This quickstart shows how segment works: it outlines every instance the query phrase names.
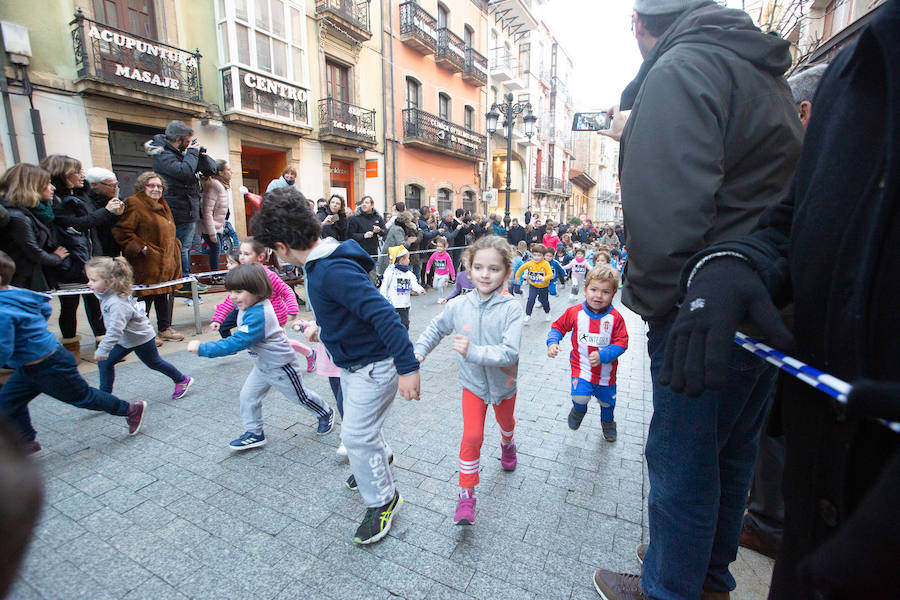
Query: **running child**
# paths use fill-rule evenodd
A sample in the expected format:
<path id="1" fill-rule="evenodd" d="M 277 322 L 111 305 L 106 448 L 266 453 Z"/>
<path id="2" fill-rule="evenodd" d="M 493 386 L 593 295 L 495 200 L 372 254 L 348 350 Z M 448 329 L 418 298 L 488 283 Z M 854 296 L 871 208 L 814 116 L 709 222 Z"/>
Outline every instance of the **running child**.
<path id="1" fill-rule="evenodd" d="M 482 236 L 470 248 L 471 275 L 477 291 L 448 304 L 440 316 L 434 318 L 415 344 L 416 356 L 420 362 L 445 337 L 455 332 L 453 349 L 457 354 L 460 381 L 462 385 L 462 409 L 464 432 L 460 447 L 459 480 L 460 491 L 453 521 L 458 525 L 473 525 L 476 500 L 473 489 L 479 482 L 480 459 L 487 405 L 492 405 L 501 434 L 501 467 L 508 472 L 514 470 L 517 463 L 517 452 L 513 436 L 515 425 L 514 412 L 516 396 L 516 383 L 523 318 L 521 305 L 502 289 L 512 270 L 512 247 L 500 236 Z"/>
<path id="2" fill-rule="evenodd" d="M 334 424 L 334 411 L 315 393 L 304 388 L 301 381 L 301 368 L 295 352 L 288 343 L 286 335 L 276 316 L 272 304 L 268 299 L 272 294 L 272 283 L 265 268 L 256 262 L 237 266 L 226 275 L 225 286 L 238 309 L 237 328 L 232 336 L 217 341 L 201 343 L 195 340 L 188 343 L 188 351 L 210 358 L 232 355 L 246 349 L 253 358 L 254 365 L 240 392 L 240 413 L 245 433 L 228 444 L 232 451 L 240 451 L 265 445 L 266 439 L 263 428 L 262 399 L 273 385 L 290 400 L 299 403 L 311 411 L 318 419 L 317 434 L 324 435 L 332 431 Z"/>
<path id="3" fill-rule="evenodd" d="M 520 241 L 517 245 L 512 267 L 511 275 L 508 286 L 508 291 L 513 295 L 519 295 L 523 294 L 519 280 L 514 276 L 519 267 L 525 263 L 527 259 L 524 258 L 527 253 L 527 246 L 524 241 Z"/>
<path id="4" fill-rule="evenodd" d="M 578 295 L 585 277 L 588 271 L 592 266 L 590 262 L 586 259 L 584 248 L 575 248 L 574 259 L 565 267 L 570 271 L 572 280 L 571 297 L 574 298 Z"/>
<path id="5" fill-rule="evenodd" d="M 454 290 L 445 298 L 440 299 L 438 302 L 441 304 L 445 304 L 455 297 L 467 294 L 476 288 L 471 280 L 468 272 L 469 268 L 471 255 L 470 248 L 468 248 L 462 252 L 460 259 L 460 270 L 457 274 Z"/>
<path id="6" fill-rule="evenodd" d="M 343 400 L 343 396 L 341 387 L 340 370 L 331 360 L 323 344 L 320 341 L 316 343 L 316 350 L 317 358 L 315 370 L 316 374 L 327 378 L 335 400 L 337 409 L 342 421 L 344 417 Z M 291 327 L 298 332 L 303 332 L 308 326 L 316 326 L 315 322 L 300 320 L 295 320 Z M 336 452 L 340 457 L 347 457 L 347 452 L 345 446 L 341 442 Z"/>
<path id="7" fill-rule="evenodd" d="M 539 298 L 546 315 L 546 321 L 551 321 L 548 288 L 550 282 L 554 276 L 553 269 L 545 259 L 547 248 L 539 244 L 535 244 L 532 248 L 533 259 L 520 266 L 516 273 L 517 280 L 525 271 L 528 271 L 529 292 L 524 319 L 525 323 L 529 323 L 535 300 Z"/>
<path id="8" fill-rule="evenodd" d="M 572 407 L 568 417 L 568 426 L 574 430 L 578 430 L 587 410 L 587 405 L 592 395 L 596 397 L 601 407 L 601 424 L 604 438 L 611 443 L 617 439 L 617 429 L 614 414 L 616 399 L 616 381 L 617 359 L 628 347 L 628 336 L 624 319 L 611 304 L 618 287 L 618 272 L 608 264 L 598 264 L 589 271 L 585 278 L 585 301 L 566 310 L 553 324 L 547 338 L 547 356 L 554 359 L 560 351 L 559 344 L 566 334 L 571 331 L 572 350 L 570 354 Z"/>
<path id="9" fill-rule="evenodd" d="M 548 286 L 548 291 L 550 295 L 555 296 L 557 295 L 557 282 L 562 286 L 564 285 L 566 278 L 566 272 L 561 263 L 557 260 L 554 252 L 548 249 L 548 252 L 545 253 L 545 259 L 551 267 L 554 275 Z"/>
<path id="10" fill-rule="evenodd" d="M 195 380 L 183 374 L 174 366 L 160 357 L 155 341 L 155 333 L 144 310 L 132 296 L 133 274 L 132 268 L 124 257 L 93 257 L 85 267 L 89 287 L 99 299 L 106 333 L 95 351 L 94 357 L 98 365 L 100 383 L 99 387 L 103 392 L 112 393 L 115 375 L 115 365 L 133 351 L 146 366 L 169 377 L 176 385 L 171 399 L 181 399 Z"/>
<path id="11" fill-rule="evenodd" d="M 405 328 L 409 330 L 409 314 L 411 303 L 411 294 L 425 294 L 425 290 L 418 282 L 416 275 L 410 269 L 410 253 L 403 245 L 388 248 L 391 263 L 384 273 L 380 290 L 381 295 L 388 299 L 400 317 Z"/>
<path id="12" fill-rule="evenodd" d="M 447 252 L 448 242 L 444 236 L 438 236 L 435 241 L 437 247 L 437 251 L 433 253 L 426 263 L 426 276 L 434 265 L 434 277 L 432 286 L 438 290 L 439 296 L 438 302 L 440 303 L 444 295 L 444 289 L 450 279 L 456 278 L 451 255 Z"/>
<path id="13" fill-rule="evenodd" d="M 384 439 L 382 428 L 388 410 L 398 391 L 406 400 L 418 400 L 420 387 L 419 365 L 407 332 L 390 303 L 380 295 L 367 274 L 375 267 L 370 256 L 353 239 L 340 243 L 333 238 L 320 239 L 321 225 L 302 193 L 292 188 L 282 188 L 266 194 L 262 207 L 249 224 L 257 239 L 273 248 L 281 259 L 303 267 L 309 303 L 318 324 L 306 328 L 304 334 L 310 342 L 322 341 L 335 364 L 340 367 L 344 409 L 341 439 L 347 450 L 352 474 L 348 482 L 357 487 L 368 510 L 352 539 L 359 544 L 375 543 L 386 536 L 402 499 L 394 483 L 390 467 L 390 449 Z"/>
<path id="14" fill-rule="evenodd" d="M 282 280 L 271 266 L 277 266 L 277 259 L 271 254 L 271 250 L 249 236 L 241 242 L 238 248 L 238 263 L 243 264 L 259 263 L 264 266 L 273 288 L 273 293 L 270 299 L 280 326 L 284 327 L 288 320 L 294 320 L 299 312 L 299 308 L 294 290 Z M 235 322 L 237 309 L 229 296 L 221 304 L 217 305 L 211 324 L 212 330 L 220 330 L 220 324 L 224 322 Z M 316 352 L 298 341 L 288 337 L 287 341 L 295 351 L 303 355 L 307 362 L 307 372 L 311 372 L 315 369 L 316 359 Z M 221 336 L 224 338 L 230 336 L 230 328 Z"/>
<path id="15" fill-rule="evenodd" d="M 109 393 L 90 387 L 80 374 L 73 355 L 63 347 L 48 327 L 47 320 L 51 315 L 50 296 L 9 286 L 15 270 L 15 262 L 4 252 L 0 251 L 0 364 L 13 368 L 14 372 L 0 389 L 0 416 L 8 421 L 26 452 L 30 454 L 42 450 L 28 412 L 28 403 L 41 393 L 80 408 L 106 412 L 112 415 L 125 417 L 130 435 L 138 434 L 146 411 L 146 402 L 126 402 Z"/>

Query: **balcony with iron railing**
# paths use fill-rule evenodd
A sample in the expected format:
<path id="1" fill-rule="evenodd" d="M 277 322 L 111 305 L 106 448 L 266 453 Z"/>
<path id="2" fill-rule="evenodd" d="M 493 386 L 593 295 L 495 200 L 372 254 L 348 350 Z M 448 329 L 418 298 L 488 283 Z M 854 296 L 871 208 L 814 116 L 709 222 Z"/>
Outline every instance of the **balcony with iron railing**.
<path id="1" fill-rule="evenodd" d="M 466 48 L 465 43 L 462 38 L 453 33 L 448 27 L 438 28 L 438 42 L 437 49 L 435 53 L 435 62 L 439 65 L 448 70 L 455 73 L 464 71 L 466 63 Z"/>
<path id="2" fill-rule="evenodd" d="M 434 54 L 437 50 L 438 41 L 437 20 L 426 11 L 414 0 L 409 0 L 400 4 L 399 9 L 400 27 L 399 40 L 407 46 L 424 55 Z"/>
<path id="3" fill-rule="evenodd" d="M 91 92 L 103 95 L 127 98 L 131 101 L 172 105 L 184 102 L 199 105 L 203 102 L 199 62 L 201 57 L 199 51 L 191 52 L 147 38 L 89 19 L 78 9 L 74 20 L 70 22 L 76 70 L 75 87 L 78 92 Z M 190 107 L 191 113 L 197 108 Z"/>
<path id="4" fill-rule="evenodd" d="M 462 73 L 462 79 L 475 86 L 482 86 L 486 85 L 488 74 L 488 62 L 486 58 L 479 53 L 472 47 L 467 47 L 466 52 L 465 67 Z"/>
<path id="5" fill-rule="evenodd" d="M 349 142 L 366 147 L 373 147 L 377 144 L 375 117 L 375 109 L 367 109 L 334 98 L 328 97 L 319 100 L 319 139 L 323 141 L 331 141 L 345 143 Z"/>
<path id="6" fill-rule="evenodd" d="M 510 90 L 523 90 L 526 84 L 525 79 L 520 76 L 519 62 L 517 58 L 510 53 L 506 52 L 504 48 L 495 48 L 490 53 L 490 73 L 493 80 L 502 83 Z"/>
<path id="7" fill-rule="evenodd" d="M 542 176 L 534 183 L 536 183 L 534 192 L 542 193 L 571 194 L 571 185 L 569 181 L 554 177 Z"/>
<path id="8" fill-rule="evenodd" d="M 348 34 L 358 41 L 367 41 L 373 36 L 370 28 L 369 11 L 370 0 L 316 0 L 316 15 L 329 20 L 340 27 Z"/>
<path id="9" fill-rule="evenodd" d="M 418 108 L 408 108 L 403 110 L 403 141 L 404 145 L 438 151 L 474 161 L 485 160 L 486 136 L 469 129 L 460 126 Z"/>

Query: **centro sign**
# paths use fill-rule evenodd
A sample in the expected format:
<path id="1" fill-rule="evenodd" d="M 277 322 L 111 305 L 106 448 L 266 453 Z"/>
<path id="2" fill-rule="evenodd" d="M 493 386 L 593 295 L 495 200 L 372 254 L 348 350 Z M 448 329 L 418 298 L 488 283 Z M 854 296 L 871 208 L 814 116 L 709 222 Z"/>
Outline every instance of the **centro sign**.
<path id="1" fill-rule="evenodd" d="M 304 102 L 308 99 L 308 94 L 306 90 L 298 88 L 252 73 L 246 72 L 243 76 L 242 80 L 244 85 L 249 88 L 254 89 L 290 100 Z"/>

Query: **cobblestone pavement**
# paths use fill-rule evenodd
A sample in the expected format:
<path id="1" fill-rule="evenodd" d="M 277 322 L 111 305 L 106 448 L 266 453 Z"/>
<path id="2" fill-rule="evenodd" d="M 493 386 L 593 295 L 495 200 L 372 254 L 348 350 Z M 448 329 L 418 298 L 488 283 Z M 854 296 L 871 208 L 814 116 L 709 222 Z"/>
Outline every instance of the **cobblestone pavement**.
<path id="1" fill-rule="evenodd" d="M 631 347 L 621 358 L 618 372 L 617 443 L 602 441 L 598 405 L 592 404 L 580 431 L 570 431 L 564 422 L 569 409 L 567 360 L 546 358 L 544 340 L 549 327 L 538 310 L 523 337 L 516 411 L 519 460 L 515 473 L 500 470 L 499 429 L 488 416 L 475 525 L 467 528 L 451 523 L 457 492 L 458 449 L 462 428 L 457 367 L 447 340 L 422 365 L 422 402 L 395 401 L 384 430 L 396 456 L 393 471 L 404 500 L 388 538 L 370 547 L 357 547 L 350 539 L 365 510 L 358 495 L 342 485 L 350 469 L 335 453 L 340 433 L 317 437 L 313 415 L 272 391 L 264 404 L 268 446 L 234 455 L 226 444 L 241 433 L 237 395 L 251 364 L 246 354 L 211 361 L 184 352 L 184 342 L 165 344 L 166 357 L 198 381 L 184 399 L 172 401 L 170 381 L 130 358 L 117 368 L 116 392 L 124 399 L 146 399 L 149 411 L 140 435 L 129 437 L 123 419 L 76 409 L 42 396 L 31 404 L 34 423 L 45 451 L 37 459 L 46 479 L 46 505 L 12 598 L 109 599 L 227 598 L 436 599 L 596 599 L 590 575 L 598 567 L 638 573 L 635 546 L 648 540 L 646 499 L 648 488 L 643 450 L 652 409 L 644 323 L 617 303 L 628 323 Z M 765 598 L 772 561 L 743 549 L 733 569 L 740 584 L 732 599 Z M 433 292 L 413 300 L 411 335 L 415 338 L 440 309 Z M 334 404 L 326 379 L 310 373 L 303 382 Z M 174 322 L 184 333 L 192 332 L 190 311 L 179 299 Z M 569 304 L 567 294 L 552 299 L 554 318 Z M 202 310 L 208 316 L 221 295 L 207 295 Z M 97 383 L 96 366 L 86 364 L 81 368 L 92 385 Z M 83 312 L 78 322 L 90 340 Z"/>

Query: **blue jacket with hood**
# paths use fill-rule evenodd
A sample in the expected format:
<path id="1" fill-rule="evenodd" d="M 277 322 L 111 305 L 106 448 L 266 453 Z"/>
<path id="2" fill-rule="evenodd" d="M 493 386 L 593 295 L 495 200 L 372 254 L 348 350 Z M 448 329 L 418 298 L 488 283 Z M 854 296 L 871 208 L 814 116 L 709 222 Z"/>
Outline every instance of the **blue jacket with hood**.
<path id="1" fill-rule="evenodd" d="M 331 237 L 321 240 L 308 256 L 304 267 L 307 293 L 316 321 L 320 329 L 319 336 L 337 366 L 346 368 L 363 365 L 393 357 L 398 374 L 404 375 L 416 372 L 419 368 L 408 333 L 395 310 L 372 283 L 367 273 L 374 268 L 374 262 L 358 243 L 352 239 L 339 243 Z"/>
<path id="2" fill-rule="evenodd" d="M 0 365 L 18 368 L 47 356 L 55 351 L 60 346 L 54 334 L 47 329 L 47 321 L 52 312 L 49 296 L 16 287 L 9 287 L 0 290 Z"/>

